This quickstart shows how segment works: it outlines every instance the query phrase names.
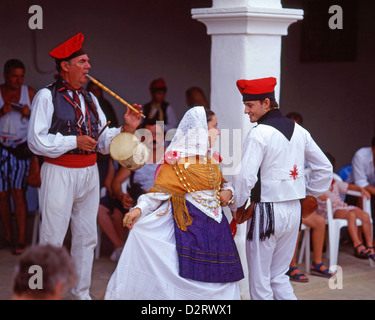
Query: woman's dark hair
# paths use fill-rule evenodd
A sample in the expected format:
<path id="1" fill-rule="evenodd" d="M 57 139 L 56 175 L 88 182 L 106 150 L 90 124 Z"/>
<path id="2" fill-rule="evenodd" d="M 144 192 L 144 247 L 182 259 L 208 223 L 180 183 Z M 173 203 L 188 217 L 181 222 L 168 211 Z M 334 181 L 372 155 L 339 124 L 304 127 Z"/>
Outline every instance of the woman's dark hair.
<path id="1" fill-rule="evenodd" d="M 207 122 L 210 122 L 215 114 L 213 111 L 207 108 L 204 108 L 206 114 Z"/>
<path id="2" fill-rule="evenodd" d="M 303 118 L 301 114 L 297 112 L 291 112 L 287 114 L 286 113 L 286 117 L 294 121 L 302 126 L 303 124 Z"/>

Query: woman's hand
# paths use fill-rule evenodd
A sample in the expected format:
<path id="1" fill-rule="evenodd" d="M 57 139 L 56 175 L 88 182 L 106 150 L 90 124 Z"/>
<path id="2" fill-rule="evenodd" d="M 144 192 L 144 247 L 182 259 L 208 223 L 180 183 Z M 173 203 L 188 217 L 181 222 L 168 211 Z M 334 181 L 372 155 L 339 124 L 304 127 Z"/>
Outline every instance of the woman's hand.
<path id="1" fill-rule="evenodd" d="M 134 225 L 139 218 L 141 214 L 141 209 L 139 208 L 135 208 L 126 213 L 124 218 L 123 221 L 123 226 L 128 228 L 131 229 L 132 229 Z"/>
<path id="2" fill-rule="evenodd" d="M 229 190 L 221 190 L 219 193 L 220 200 L 221 202 L 221 206 L 224 207 L 228 205 L 230 200 L 231 200 L 232 196 L 233 195 L 231 190 L 227 189 Z"/>
<path id="3" fill-rule="evenodd" d="M 361 193 L 362 197 L 367 197 L 365 198 L 369 199 L 371 198 L 371 194 L 366 190 L 367 189 L 361 188 Z"/>

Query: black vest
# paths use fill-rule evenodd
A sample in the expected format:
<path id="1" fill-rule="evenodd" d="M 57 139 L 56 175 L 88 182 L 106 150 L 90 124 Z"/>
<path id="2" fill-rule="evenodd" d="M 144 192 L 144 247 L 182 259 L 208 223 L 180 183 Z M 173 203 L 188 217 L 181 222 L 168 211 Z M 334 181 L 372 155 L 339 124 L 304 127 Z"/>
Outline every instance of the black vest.
<path id="1" fill-rule="evenodd" d="M 59 81 L 57 81 L 47 87 L 51 92 L 54 109 L 51 126 L 48 133 L 54 134 L 59 133 L 64 136 L 73 135 L 77 136 L 82 135 L 90 135 L 93 139 L 99 134 L 99 121 L 86 102 L 86 109 L 85 120 L 80 129 L 77 123 L 74 106 L 64 97 L 64 95 L 71 100 L 73 100 L 66 90 L 59 91 L 60 85 Z M 77 148 L 66 153 L 68 154 L 81 154 L 84 152 Z M 85 98 L 91 99 L 90 92 Z M 96 149 L 92 152 L 96 153 Z M 85 152 L 85 154 L 89 154 L 89 152 Z"/>
<path id="2" fill-rule="evenodd" d="M 168 102 L 163 101 L 161 104 L 161 108 L 163 112 L 163 120 L 165 124 L 168 124 L 168 119 L 167 115 L 166 110 L 169 104 L 168 103 Z M 145 104 L 142 109 L 143 109 L 143 114 L 146 115 L 147 118 L 151 109 L 151 102 L 150 102 L 146 104 Z M 157 111 L 155 115 L 151 118 L 148 119 L 152 120 L 159 121 L 159 111 Z"/>

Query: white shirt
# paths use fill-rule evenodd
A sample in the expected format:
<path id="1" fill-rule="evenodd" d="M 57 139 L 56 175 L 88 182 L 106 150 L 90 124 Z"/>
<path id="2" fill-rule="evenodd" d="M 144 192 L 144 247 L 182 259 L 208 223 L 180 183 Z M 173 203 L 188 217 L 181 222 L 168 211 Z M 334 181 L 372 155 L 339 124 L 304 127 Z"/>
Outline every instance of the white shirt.
<path id="1" fill-rule="evenodd" d="M 32 110 L 28 130 L 28 145 L 32 152 L 38 155 L 47 156 L 51 158 L 55 158 L 60 156 L 71 150 L 77 148 L 77 137 L 74 135 L 64 136 L 59 133 L 54 134 L 48 133 L 51 125 L 54 108 L 52 101 L 52 95 L 50 89 L 44 88 L 37 92 L 33 101 L 31 109 Z M 114 137 L 121 132 L 121 128 L 109 128 L 107 127 L 98 140 L 98 152 L 105 154 L 109 154 L 109 144 Z M 94 103 L 96 105 L 101 125 L 100 130 L 106 123 L 106 117 L 102 110 L 96 97 L 90 93 Z M 85 103 L 83 95 L 79 93 L 79 97 L 81 101 L 82 114 L 85 115 Z M 71 96 L 72 96 L 72 92 L 68 91 Z"/>
<path id="2" fill-rule="evenodd" d="M 0 118 L 0 143 L 7 147 L 15 147 L 20 144 L 25 142 L 27 138 L 27 134 L 29 119 L 25 117 L 18 111 L 12 109 L 11 111 Z M 18 102 L 22 105 L 27 105 L 31 107 L 30 99 L 27 85 L 22 85 L 21 90 L 20 100 Z M 3 98 L 0 91 L 0 109 L 3 108 L 4 103 Z"/>
<path id="3" fill-rule="evenodd" d="M 347 180 L 348 182 L 356 185 L 363 188 L 369 185 L 375 186 L 375 179 L 374 158 L 373 153 L 371 147 L 365 147 L 359 149 L 355 154 L 352 160 L 352 171 L 349 176 Z"/>
<path id="4" fill-rule="evenodd" d="M 295 128 L 290 141 L 279 131 L 273 127 L 268 125 L 259 124 L 250 131 L 247 136 L 244 143 L 242 160 L 240 164 L 239 172 L 232 180 L 235 191 L 235 203 L 229 207 L 234 211 L 245 203 L 249 198 L 251 190 L 255 185 L 258 179 L 257 175 L 260 167 L 261 177 L 261 202 L 277 202 L 293 200 L 305 198 L 306 193 L 313 196 L 317 197 L 325 193 L 329 188 L 332 178 L 332 166 L 327 158 L 306 130 L 297 124 L 295 124 Z M 306 184 L 304 175 L 305 163 L 310 166 L 312 171 Z"/>

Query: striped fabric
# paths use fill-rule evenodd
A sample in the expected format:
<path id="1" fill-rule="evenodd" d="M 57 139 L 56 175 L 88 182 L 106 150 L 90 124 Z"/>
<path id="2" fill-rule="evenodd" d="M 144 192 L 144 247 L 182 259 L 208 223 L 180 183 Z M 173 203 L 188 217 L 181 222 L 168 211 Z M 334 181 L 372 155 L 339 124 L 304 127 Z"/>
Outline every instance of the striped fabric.
<path id="1" fill-rule="evenodd" d="M 27 186 L 27 178 L 30 165 L 31 159 L 19 159 L 5 149 L 0 146 L 0 173 L 1 171 L 0 180 L 0 191 L 8 191 L 11 189 L 25 189 Z"/>

